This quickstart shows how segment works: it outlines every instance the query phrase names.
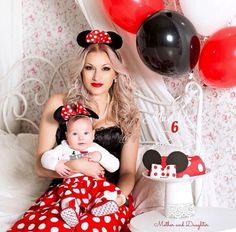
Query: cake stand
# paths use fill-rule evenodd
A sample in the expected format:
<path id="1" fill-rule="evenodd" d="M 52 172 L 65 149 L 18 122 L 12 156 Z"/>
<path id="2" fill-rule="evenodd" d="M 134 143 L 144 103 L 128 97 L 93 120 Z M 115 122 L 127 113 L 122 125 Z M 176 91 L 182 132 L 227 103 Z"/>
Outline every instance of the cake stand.
<path id="1" fill-rule="evenodd" d="M 178 178 L 157 178 L 151 177 L 147 174 L 147 170 L 142 173 L 144 177 L 155 181 L 164 182 L 165 184 L 165 194 L 164 213 L 165 217 L 170 218 L 185 218 L 193 216 L 195 213 L 195 208 L 193 200 L 192 186 L 191 185 L 193 181 L 204 176 L 210 172 L 210 171 L 211 170 L 207 169 L 206 173 L 202 175 L 188 177 Z"/>

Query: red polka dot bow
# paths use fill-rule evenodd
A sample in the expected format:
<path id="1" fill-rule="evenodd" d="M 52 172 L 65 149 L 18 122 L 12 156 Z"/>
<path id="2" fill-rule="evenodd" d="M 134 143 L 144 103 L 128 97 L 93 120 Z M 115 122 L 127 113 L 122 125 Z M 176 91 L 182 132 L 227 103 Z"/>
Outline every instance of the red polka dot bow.
<path id="1" fill-rule="evenodd" d="M 64 120 L 69 120 L 70 118 L 71 117 L 75 115 L 81 115 L 90 116 L 90 113 L 89 112 L 82 104 L 78 103 L 76 107 L 75 108 L 75 109 L 71 107 L 72 106 L 66 104 L 66 105 L 63 106 L 61 111 L 61 115 Z"/>
<path id="2" fill-rule="evenodd" d="M 101 44 L 105 43 L 107 44 L 112 43 L 112 40 L 109 34 L 108 33 L 101 30 L 95 30 L 91 31 L 91 32 L 87 34 L 86 38 L 86 42 L 89 43 L 97 43 Z"/>
<path id="3" fill-rule="evenodd" d="M 104 44 L 109 46 L 110 47 L 115 50 L 121 48 L 123 43 L 121 36 L 116 33 L 112 31 L 108 31 L 106 32 L 102 30 L 96 29 L 92 30 L 86 30 L 79 33 L 77 37 L 77 42 L 81 47 L 86 48 L 92 44 Z"/>

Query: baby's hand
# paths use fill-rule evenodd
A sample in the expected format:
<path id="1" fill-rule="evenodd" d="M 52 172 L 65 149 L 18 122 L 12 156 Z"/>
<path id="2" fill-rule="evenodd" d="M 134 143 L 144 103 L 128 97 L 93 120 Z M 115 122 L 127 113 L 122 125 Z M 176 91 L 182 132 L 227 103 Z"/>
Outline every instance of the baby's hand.
<path id="1" fill-rule="evenodd" d="M 87 157 L 89 161 L 93 161 L 98 162 L 101 160 L 102 156 L 102 154 L 98 151 L 94 151 L 96 152 L 91 152 L 86 155 L 86 157 Z"/>
<path id="2" fill-rule="evenodd" d="M 63 177 L 63 178 L 71 175 L 72 174 L 72 170 L 67 166 L 64 164 L 69 161 L 67 160 L 59 160 L 55 168 L 55 170 L 59 175 Z"/>

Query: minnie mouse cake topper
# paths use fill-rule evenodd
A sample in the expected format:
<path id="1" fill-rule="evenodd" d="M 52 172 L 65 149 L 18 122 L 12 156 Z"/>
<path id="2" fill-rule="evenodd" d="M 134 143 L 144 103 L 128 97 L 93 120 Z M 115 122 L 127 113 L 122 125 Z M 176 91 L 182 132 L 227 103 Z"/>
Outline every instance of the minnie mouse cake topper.
<path id="1" fill-rule="evenodd" d="M 77 43 L 82 47 L 87 48 L 89 45 L 94 44 L 105 44 L 109 46 L 113 49 L 115 50 L 121 48 L 123 43 L 121 36 L 116 33 L 112 31 L 108 31 L 106 32 L 101 30 L 97 30 L 88 30 L 80 32 L 77 37 Z"/>
<path id="2" fill-rule="evenodd" d="M 196 176 L 200 175 L 205 174 L 206 170 L 205 164 L 199 156 L 188 156 L 184 154 L 184 153 L 180 151 L 176 151 L 172 152 L 167 156 L 161 156 L 159 152 L 155 150 L 150 149 L 145 152 L 143 156 L 143 163 L 145 167 L 149 170 L 149 175 L 154 178 L 173 177 L 181 178 L 184 177 Z"/>
<path id="3" fill-rule="evenodd" d="M 168 156 L 161 156 L 157 150 L 151 149 L 146 151 L 143 155 L 143 162 L 144 166 L 149 170 L 144 172 L 143 171 L 143 176 L 152 180 L 156 180 L 165 183 L 164 210 L 164 215 L 168 218 L 185 218 L 193 216 L 195 213 L 195 208 L 193 200 L 192 184 L 192 180 L 202 175 L 206 174 L 206 170 L 205 165 L 202 160 L 199 156 L 188 156 L 180 151 L 175 151 L 171 152 Z"/>

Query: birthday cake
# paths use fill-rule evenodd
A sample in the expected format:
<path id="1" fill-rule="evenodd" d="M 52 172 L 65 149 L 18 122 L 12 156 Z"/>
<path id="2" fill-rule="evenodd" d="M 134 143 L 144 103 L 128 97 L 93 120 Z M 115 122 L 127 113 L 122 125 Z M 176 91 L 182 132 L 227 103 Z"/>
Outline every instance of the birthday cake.
<path id="1" fill-rule="evenodd" d="M 171 218 L 184 218 L 193 216 L 195 213 L 195 208 L 193 200 L 191 181 L 195 178 L 205 174 L 206 173 L 206 169 L 205 165 L 200 156 L 194 155 L 190 156 L 186 155 L 182 152 L 178 151 L 171 152 L 168 156 L 161 156 L 159 152 L 151 149 L 145 152 L 143 156 L 143 163 L 147 170 L 144 174 L 154 180 L 165 181 L 165 194 L 164 213 L 166 217 Z"/>
<path id="2" fill-rule="evenodd" d="M 204 163 L 200 156 L 194 155 L 190 156 L 186 155 L 182 152 L 178 151 L 171 152 L 168 156 L 161 156 L 159 152 L 151 149 L 151 150 L 146 151 L 143 156 L 143 162 L 144 166 L 148 169 L 148 175 L 153 178 L 183 178 L 197 176 L 205 174 L 206 170 L 205 164 Z"/>

